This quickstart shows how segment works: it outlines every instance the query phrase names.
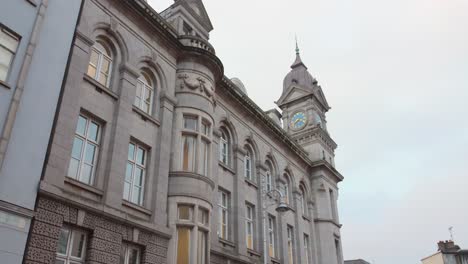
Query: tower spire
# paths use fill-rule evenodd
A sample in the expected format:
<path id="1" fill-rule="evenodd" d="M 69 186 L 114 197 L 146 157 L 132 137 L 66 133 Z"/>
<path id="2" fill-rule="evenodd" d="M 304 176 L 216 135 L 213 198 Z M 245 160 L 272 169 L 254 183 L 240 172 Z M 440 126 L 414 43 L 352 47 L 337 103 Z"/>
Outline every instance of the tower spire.
<path id="1" fill-rule="evenodd" d="M 297 35 L 295 35 L 296 49 L 295 48 L 296 54 L 297 55 L 299 55 L 299 50 L 300 52 L 298 45 Z"/>

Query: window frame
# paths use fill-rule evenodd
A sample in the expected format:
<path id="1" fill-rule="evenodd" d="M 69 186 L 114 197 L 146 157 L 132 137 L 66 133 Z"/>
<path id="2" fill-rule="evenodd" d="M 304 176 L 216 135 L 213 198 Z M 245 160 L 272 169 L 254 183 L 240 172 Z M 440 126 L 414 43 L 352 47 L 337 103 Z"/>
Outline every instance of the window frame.
<path id="1" fill-rule="evenodd" d="M 220 156 L 219 158 L 220 162 L 227 166 L 230 166 L 230 153 L 231 139 L 229 134 L 224 127 L 221 129 L 220 146 Z"/>
<path id="2" fill-rule="evenodd" d="M 148 71 L 144 70 L 140 71 L 140 75 L 137 80 L 135 95 L 134 106 L 135 106 L 144 112 L 150 115 L 152 115 L 153 109 L 154 99 L 156 91 L 156 84 L 154 78 L 151 78 L 152 74 L 148 73 Z M 146 94 L 149 90 L 150 96 L 150 102 L 147 103 L 145 97 L 146 99 Z M 138 88 L 140 84 L 140 87 L 141 93 L 139 97 L 138 93 Z M 147 110 L 143 109 L 145 104 L 148 104 L 148 108 Z M 137 98 L 139 98 L 139 103 L 136 102 Z"/>
<path id="3" fill-rule="evenodd" d="M 267 222 L 268 230 L 268 244 L 269 250 L 268 248 L 269 254 L 269 255 L 271 258 L 275 258 L 276 256 L 276 235 L 275 231 L 276 229 L 275 227 L 276 223 L 276 219 L 272 215 L 268 215 L 268 220 L 267 218 L 268 224 Z"/>
<path id="4" fill-rule="evenodd" d="M 100 146 L 102 133 L 102 129 L 103 125 L 93 117 L 80 113 L 77 121 L 71 150 L 72 152 L 70 156 L 69 164 L 67 172 L 67 177 L 71 178 L 78 181 L 88 185 L 94 185 L 95 179 L 96 169 L 97 169 L 100 151 Z M 94 158 L 93 156 L 92 165 L 85 161 L 86 157 L 88 144 L 95 147 Z M 75 144 L 75 139 L 81 140 L 82 144 L 79 159 L 73 156 L 73 151 Z M 89 178 L 89 182 L 83 181 L 83 169 L 84 165 L 91 166 L 91 174 Z M 97 126 L 96 140 L 89 139 L 89 130 L 91 123 Z M 73 160 L 76 160 L 78 163 L 75 177 L 71 175 L 70 171 Z M 79 130 L 80 117 L 84 119 L 85 123 L 84 134 L 80 134 Z"/>
<path id="5" fill-rule="evenodd" d="M 255 246 L 255 206 L 247 203 L 246 206 L 246 223 L 245 221 L 246 227 L 246 245 L 248 249 L 254 250 Z M 249 235 L 250 237 L 250 242 L 251 244 L 249 248 Z M 249 226 L 250 228 L 250 235 L 249 232 Z M 250 217 L 249 214 L 249 210 L 250 212 Z"/>
<path id="6" fill-rule="evenodd" d="M 288 256 L 289 264 L 294 264 L 295 257 L 294 246 L 294 229 L 292 226 L 288 225 L 287 226 L 287 244 Z"/>
<path id="7" fill-rule="evenodd" d="M 63 264 L 84 264 L 86 259 L 86 251 L 88 239 L 88 234 L 81 230 L 68 227 L 65 226 L 60 229 L 58 244 L 59 242 L 62 231 L 67 231 L 68 233 L 67 241 L 65 250 L 65 254 L 59 253 L 59 245 L 57 245 L 57 248 L 55 256 L 55 261 L 63 261 Z M 77 233 L 80 235 L 84 235 L 83 243 L 81 246 L 81 257 L 72 256 L 73 247 L 73 243 L 75 242 L 74 238 Z"/>
<path id="8" fill-rule="evenodd" d="M 90 53 L 87 72 L 85 73 L 100 84 L 108 88 L 109 88 L 110 84 L 110 80 L 112 75 L 113 65 L 113 56 L 112 51 L 109 46 L 105 41 L 100 40 L 96 40 L 96 41 L 91 48 Z M 109 63 L 107 77 L 106 82 L 104 85 L 100 80 L 100 76 L 102 72 L 102 63 L 103 59 L 106 59 Z M 95 52 L 96 53 L 98 57 L 96 65 L 93 64 L 91 60 L 93 52 Z M 94 68 L 96 72 L 95 73 L 93 77 L 90 73 L 89 69 L 90 65 Z M 97 44 L 101 45 L 104 49 L 104 51 L 97 48 L 96 45 Z M 109 53 L 107 54 L 104 53 Z"/>
<path id="9" fill-rule="evenodd" d="M 303 236 L 304 249 L 305 259 L 305 264 L 309 264 L 310 250 L 310 244 L 309 235 L 304 233 Z"/>
<path id="10" fill-rule="evenodd" d="M 139 247 L 135 245 L 127 243 L 124 243 L 125 250 L 124 255 L 124 260 L 123 264 L 132 264 L 134 263 L 130 263 L 129 257 L 130 257 L 131 250 L 137 250 L 137 262 L 134 264 L 142 264 L 142 249 Z"/>
<path id="11" fill-rule="evenodd" d="M 247 147 L 246 150 L 246 154 L 244 157 L 244 177 L 249 180 L 252 181 L 254 180 L 253 176 L 252 161 L 252 155 L 249 147 Z"/>
<path id="12" fill-rule="evenodd" d="M 127 159 L 124 180 L 124 186 L 123 199 L 127 201 L 143 207 L 144 202 L 145 190 L 145 186 L 147 171 L 149 153 L 149 149 L 145 146 L 133 140 L 131 140 L 128 145 L 128 151 L 130 151 L 130 145 L 133 145 L 133 156 L 131 161 L 129 158 L 130 153 L 127 154 Z M 143 173 L 141 181 L 141 187 L 135 184 L 136 169 L 140 169 Z M 139 201 L 134 201 L 133 198 L 134 194 L 133 193 L 136 186 L 140 189 Z M 143 150 L 143 164 L 138 163 L 137 158 L 138 154 L 138 150 Z M 127 168 L 129 164 L 133 167 L 132 168 L 130 182 L 127 181 Z M 131 185 L 129 187 L 128 197 L 125 197 L 125 185 L 127 184 Z"/>
<path id="13" fill-rule="evenodd" d="M 211 148 L 211 131 L 212 123 L 202 116 L 189 113 L 182 113 L 181 148 L 181 156 L 180 163 L 181 161 L 180 169 L 183 171 L 196 173 L 208 177 L 210 176 Z M 193 141 L 193 150 L 186 155 L 185 143 L 191 137 Z M 189 120 L 195 121 L 194 127 L 190 127 L 186 121 Z M 188 163 L 186 168 L 186 162 Z"/>
<path id="14" fill-rule="evenodd" d="M 4 65 L 6 66 L 6 70 L 4 79 L 0 79 L 0 83 L 5 83 L 7 82 L 11 72 L 13 64 L 19 48 L 21 40 L 21 36 L 16 33 L 4 25 L 0 23 L 0 34 L 3 33 L 12 40 L 16 42 L 15 45 L 14 50 L 13 50 L 9 47 L 6 46 L 6 44 L 2 44 L 2 42 L 0 42 L 0 49 L 4 49 L 5 51 L 11 55 L 9 59 L 8 65 Z"/>
<path id="15" fill-rule="evenodd" d="M 219 220 L 218 225 L 219 223 L 218 232 L 218 237 L 222 239 L 227 240 L 229 239 L 229 222 L 230 198 L 230 194 L 226 191 L 220 189 L 219 191 L 218 189 L 219 199 L 218 203 L 219 209 Z M 225 204 L 223 204 L 223 194 L 226 197 L 224 198 Z M 223 219 L 227 220 L 224 224 Z M 225 235 L 223 232 L 224 229 Z"/>

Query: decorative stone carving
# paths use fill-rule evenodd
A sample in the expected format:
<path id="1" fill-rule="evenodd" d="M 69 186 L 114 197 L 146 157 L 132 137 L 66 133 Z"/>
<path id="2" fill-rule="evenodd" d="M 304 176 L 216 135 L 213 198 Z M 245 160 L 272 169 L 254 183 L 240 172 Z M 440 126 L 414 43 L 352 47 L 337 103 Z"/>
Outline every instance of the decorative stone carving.
<path id="1" fill-rule="evenodd" d="M 210 82 L 208 81 L 204 78 L 200 76 L 197 76 L 194 74 L 183 73 L 178 75 L 178 80 L 179 78 L 180 82 L 179 86 L 181 89 L 188 88 L 192 90 L 198 90 L 202 93 L 203 93 L 209 98 L 213 97 L 214 93 L 214 89 Z"/>

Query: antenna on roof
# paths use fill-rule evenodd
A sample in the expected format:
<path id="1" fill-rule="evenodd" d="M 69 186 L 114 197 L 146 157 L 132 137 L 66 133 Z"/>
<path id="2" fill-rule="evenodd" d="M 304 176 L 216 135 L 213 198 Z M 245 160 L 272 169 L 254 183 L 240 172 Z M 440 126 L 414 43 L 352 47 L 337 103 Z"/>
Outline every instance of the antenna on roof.
<path id="1" fill-rule="evenodd" d="M 450 235 L 451 241 L 454 241 L 453 232 L 453 226 L 451 226 L 448 228 Z"/>

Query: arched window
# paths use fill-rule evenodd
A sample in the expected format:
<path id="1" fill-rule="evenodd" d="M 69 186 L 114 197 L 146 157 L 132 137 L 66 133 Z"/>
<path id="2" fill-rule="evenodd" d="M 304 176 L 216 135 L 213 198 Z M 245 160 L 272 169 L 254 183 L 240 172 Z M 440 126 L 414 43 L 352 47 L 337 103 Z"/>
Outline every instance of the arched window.
<path id="1" fill-rule="evenodd" d="M 246 149 L 246 154 L 244 158 L 244 174 L 245 178 L 249 180 L 253 180 L 252 160 L 252 154 L 251 150 L 249 146 L 247 146 Z"/>
<path id="2" fill-rule="evenodd" d="M 142 71 L 140 76 L 137 81 L 135 98 L 134 105 L 139 108 L 145 112 L 149 114 L 151 114 L 153 104 L 154 90 L 154 84 L 148 72 L 144 71 Z"/>
<path id="3" fill-rule="evenodd" d="M 301 202 L 302 214 L 305 216 L 309 215 L 308 214 L 306 199 L 306 192 L 304 186 L 301 185 L 300 188 L 300 192 L 301 196 L 300 200 Z"/>
<path id="4" fill-rule="evenodd" d="M 284 197 L 284 202 L 287 204 L 291 203 L 290 202 L 290 188 L 289 184 L 290 180 L 289 175 L 285 174 L 284 175 L 285 181 L 286 181 L 284 185 L 283 186 L 283 190 L 282 190 Z"/>
<path id="5" fill-rule="evenodd" d="M 221 130 L 220 149 L 220 161 L 226 165 L 231 165 L 229 164 L 230 162 L 230 139 L 229 135 L 225 129 L 223 129 Z"/>
<path id="6" fill-rule="evenodd" d="M 112 54 L 109 48 L 101 41 L 97 41 L 93 46 L 91 50 L 91 54 L 87 74 L 88 75 L 103 85 L 107 87 L 109 86 L 110 75 L 112 64 Z"/>
<path id="7" fill-rule="evenodd" d="M 273 179 L 272 175 L 273 171 L 273 168 L 270 162 L 267 162 L 266 180 L 266 188 L 267 192 L 271 191 L 273 188 Z"/>

